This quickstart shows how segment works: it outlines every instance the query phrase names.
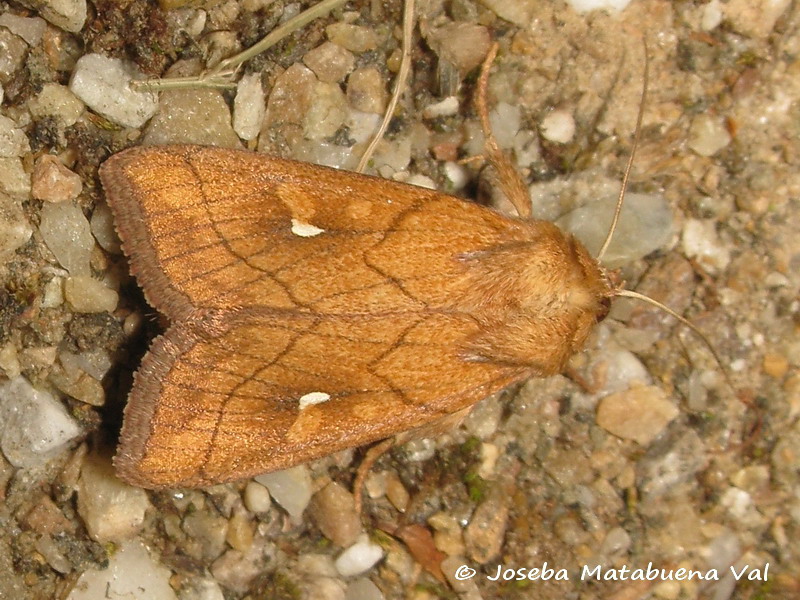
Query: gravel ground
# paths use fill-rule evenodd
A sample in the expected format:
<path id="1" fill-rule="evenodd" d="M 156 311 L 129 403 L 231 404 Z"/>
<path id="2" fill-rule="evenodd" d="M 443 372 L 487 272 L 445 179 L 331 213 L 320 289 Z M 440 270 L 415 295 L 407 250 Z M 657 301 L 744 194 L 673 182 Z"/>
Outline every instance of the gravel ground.
<path id="1" fill-rule="evenodd" d="M 800 238 L 796 221 L 800 191 L 800 39 L 796 4 L 786 1 L 674 2 L 635 0 L 620 13 L 580 12 L 565 4 L 532 0 L 425 2 L 418 6 L 411 81 L 369 169 L 386 176 L 505 206 L 478 161 L 458 162 L 482 150 L 472 99 L 478 65 L 493 38 L 501 45 L 488 87 L 497 136 L 530 184 L 535 213 L 593 238 L 586 225 L 606 221 L 631 149 L 645 68 L 643 38 L 649 55 L 648 93 L 623 237 L 610 262 L 628 286 L 667 304 L 701 328 L 730 375 L 730 384 L 702 340 L 663 312 L 621 298 L 571 365 L 572 376 L 528 381 L 480 403 L 461 426 L 437 437 L 399 445 L 380 459 L 368 477 L 363 515 L 356 514 L 351 491 L 362 450 L 348 451 L 287 472 L 207 490 L 148 493 L 118 483 L 109 466 L 122 406 L 135 368 L 149 341 L 163 327 L 128 274 L 97 179 L 97 168 L 108 156 L 132 144 L 187 141 L 253 149 L 353 169 L 384 107 L 400 60 L 402 3 L 354 1 L 305 27 L 246 64 L 238 92 L 193 88 L 154 95 L 125 91 L 128 78 L 189 75 L 252 44 L 305 6 L 278 0 L 229 0 L 167 10 L 146 2 L 94 2 L 83 20 L 78 0 L 34 11 L 28 2 L 0 3 L 0 258 L 0 480 L 5 502 L 0 508 L 0 598 L 234 598 L 431 599 L 435 598 L 784 599 L 800 597 L 800 370 Z"/>

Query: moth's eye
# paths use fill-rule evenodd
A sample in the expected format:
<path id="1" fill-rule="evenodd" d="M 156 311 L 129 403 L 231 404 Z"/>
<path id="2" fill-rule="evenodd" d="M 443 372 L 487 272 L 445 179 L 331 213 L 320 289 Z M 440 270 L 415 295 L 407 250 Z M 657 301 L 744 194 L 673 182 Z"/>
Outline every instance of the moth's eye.
<path id="1" fill-rule="evenodd" d="M 603 297 L 600 302 L 600 308 L 597 313 L 596 318 L 596 322 L 599 323 L 603 321 L 607 316 L 610 311 L 611 305 L 611 297 Z"/>

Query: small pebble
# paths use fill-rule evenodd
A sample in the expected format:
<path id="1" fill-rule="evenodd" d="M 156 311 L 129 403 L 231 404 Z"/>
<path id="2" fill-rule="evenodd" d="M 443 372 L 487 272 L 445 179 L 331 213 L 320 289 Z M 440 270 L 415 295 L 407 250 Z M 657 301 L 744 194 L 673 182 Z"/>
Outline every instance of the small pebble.
<path id="1" fill-rule="evenodd" d="M 4 27 L 14 34 L 20 37 L 30 46 L 37 46 L 41 41 L 48 23 L 44 20 L 38 17 L 23 17 L 15 15 L 9 12 L 0 14 L 0 27 Z"/>
<path id="2" fill-rule="evenodd" d="M 243 500 L 246 508 L 250 511 L 258 514 L 268 512 L 271 507 L 271 499 L 269 491 L 266 487 L 255 481 L 249 481 L 245 487 Z"/>
<path id="3" fill-rule="evenodd" d="M 333 23 L 326 28 L 326 35 L 330 41 L 352 52 L 360 53 L 376 49 L 378 42 L 376 35 L 371 29 L 365 27 L 344 23 Z"/>
<path id="4" fill-rule="evenodd" d="M 387 472 L 386 493 L 387 498 L 394 507 L 401 513 L 405 513 L 410 501 L 410 494 L 400 479 L 394 471 Z"/>
<path id="5" fill-rule="evenodd" d="M 310 474 L 306 465 L 300 465 L 292 468 L 258 476 L 254 479 L 266 487 L 272 497 L 290 516 L 293 522 L 298 523 L 302 520 L 302 516 L 312 497 L 312 483 Z"/>
<path id="6" fill-rule="evenodd" d="M 348 113 L 347 100 L 339 85 L 317 81 L 311 89 L 310 102 L 304 118 L 304 134 L 307 139 L 318 140 L 333 136 L 346 120 Z"/>
<path id="7" fill-rule="evenodd" d="M 57 118 L 60 124 L 66 127 L 74 125 L 78 120 L 83 112 L 85 107 L 82 101 L 66 86 L 55 83 L 46 83 L 40 92 L 28 102 L 28 107 L 33 117 L 39 119 L 50 116 Z"/>
<path id="8" fill-rule="evenodd" d="M 30 151 L 30 145 L 24 131 L 11 119 L 0 114 L 0 157 L 5 158 L 10 158 L 22 156 Z"/>
<path id="9" fill-rule="evenodd" d="M 494 559 L 499 555 L 508 523 L 509 509 L 507 494 L 495 486 L 489 493 L 487 499 L 482 502 L 474 512 L 464 532 L 464 539 L 470 558 L 478 564 L 484 564 Z"/>
<path id="10" fill-rule="evenodd" d="M 204 510 L 199 510 L 185 515 L 181 524 L 181 529 L 195 542 L 190 553 L 196 558 L 205 562 L 218 558 L 226 549 L 226 540 L 228 536 L 229 522 L 225 517 L 215 512 Z"/>
<path id="11" fill-rule="evenodd" d="M 491 36 L 486 26 L 465 22 L 450 22 L 429 32 L 426 39 L 431 48 L 440 58 L 455 67 L 462 77 L 480 65 L 488 52 L 491 41 Z"/>
<path id="12" fill-rule="evenodd" d="M 65 516 L 63 513 L 50 497 L 42 494 L 31 510 L 27 512 L 21 520 L 22 524 L 40 534 L 74 533 L 76 529 L 76 524 Z"/>
<path id="13" fill-rule="evenodd" d="M 775 352 L 767 352 L 764 356 L 762 362 L 762 368 L 764 372 L 771 377 L 778 379 L 782 379 L 788 371 L 789 367 L 789 361 L 785 355 Z"/>
<path id="14" fill-rule="evenodd" d="M 226 538 L 227 543 L 233 548 L 247 554 L 252 545 L 254 537 L 253 524 L 242 510 L 234 513 L 229 520 Z"/>
<path id="15" fill-rule="evenodd" d="M 82 190 L 82 183 L 80 177 L 63 165 L 59 159 L 52 155 L 42 155 L 35 163 L 31 181 L 31 193 L 34 198 L 50 202 L 61 202 L 76 199 Z"/>
<path id="16" fill-rule="evenodd" d="M 123 126 L 135 128 L 140 127 L 155 114 L 158 106 L 158 97 L 155 93 L 135 90 L 130 86 L 131 81 L 145 79 L 144 74 L 131 62 L 96 54 L 86 54 L 79 59 L 72 74 L 69 86 L 71 91 L 88 106 L 111 121 Z"/>
<path id="17" fill-rule="evenodd" d="M 729 249 L 720 240 L 716 230 L 716 222 L 712 220 L 687 219 L 684 225 L 682 236 L 682 246 L 685 254 L 690 258 L 694 258 L 704 267 L 715 273 L 725 269 L 731 261 Z"/>
<path id="18" fill-rule="evenodd" d="M 580 13 L 584 13 L 596 10 L 605 10 L 609 12 L 619 12 L 625 9 L 631 0 L 567 0 L 567 3 L 575 10 Z"/>
<path id="19" fill-rule="evenodd" d="M 336 545 L 342 547 L 351 546 L 362 532 L 360 515 L 355 511 L 354 496 L 337 482 L 331 482 L 314 495 L 309 506 L 309 514 L 315 521 L 323 534 Z"/>
<path id="20" fill-rule="evenodd" d="M 353 70 L 355 63 L 354 54 L 337 44 L 327 41 L 306 53 L 302 60 L 306 66 L 311 69 L 320 81 L 330 83 L 340 83 Z"/>
<path id="21" fill-rule="evenodd" d="M 71 33 L 78 33 L 83 29 L 87 16 L 87 5 L 86 0 L 43 0 L 36 4 L 36 8 L 45 19 L 57 27 Z"/>
<path id="22" fill-rule="evenodd" d="M 532 27 L 532 21 L 535 15 L 536 7 L 535 3 L 522 0 L 508 1 L 510 0 L 481 0 L 481 4 L 493 12 L 502 19 L 510 22 L 520 27 L 527 28 Z"/>
<path id="23" fill-rule="evenodd" d="M 169 582 L 173 573 L 158 560 L 150 555 L 142 542 L 138 540 L 131 540 L 123 544 L 109 556 L 108 564 L 100 568 L 90 568 L 83 572 L 65 599 L 70 600 L 97 600 L 101 598 L 115 600 L 178 600 Z"/>
<path id="24" fill-rule="evenodd" d="M 597 425 L 622 439 L 633 440 L 643 445 L 649 445 L 681 412 L 667 399 L 663 390 L 656 386 L 640 386 L 604 397 L 599 403 L 597 413 Z"/>
<path id="25" fill-rule="evenodd" d="M 61 265 L 69 271 L 71 275 L 79 277 L 90 277 L 90 260 L 94 241 L 89 223 L 81 209 L 71 202 L 47 203 L 42 207 L 39 230 L 45 243 Z"/>
<path id="26" fill-rule="evenodd" d="M 225 596 L 222 588 L 217 582 L 210 578 L 193 577 L 184 581 L 178 594 L 179 600 L 225 600 Z"/>
<path id="27" fill-rule="evenodd" d="M 791 4 L 790 0 L 731 0 L 723 5 L 724 18 L 731 26 L 734 31 L 755 38 L 766 38 L 773 30 L 779 19 Z"/>
<path id="28" fill-rule="evenodd" d="M 16 348 L 11 342 L 10 342 L 0 347 L 0 368 L 4 373 L 7 379 L 12 380 L 21 374 L 21 368 Z"/>
<path id="29" fill-rule="evenodd" d="M 76 313 L 88 313 L 113 312 L 118 304 L 119 296 L 116 291 L 108 287 L 101 281 L 90 276 L 76 276 L 67 278 L 64 283 L 64 297 Z"/>
<path id="30" fill-rule="evenodd" d="M 116 477 L 109 457 L 90 455 L 86 459 L 81 470 L 77 492 L 77 504 L 78 512 L 91 538 L 101 543 L 113 541 L 117 542 L 131 538 L 139 532 L 143 525 L 146 511 L 151 507 L 147 494 L 143 489 L 133 487 L 122 482 Z"/>
<path id="31" fill-rule="evenodd" d="M 458 98 L 455 96 L 448 96 L 442 100 L 425 107 L 423 111 L 423 117 L 427 119 L 433 119 L 435 118 L 454 115 L 458 113 L 460 104 Z"/>
<path id="32" fill-rule="evenodd" d="M 4 27 L 0 27 L 0 47 L 4 51 L 0 53 L 0 81 L 7 82 L 11 80 L 24 64 L 29 49 L 24 40 Z"/>
<path id="33" fill-rule="evenodd" d="M 345 600 L 384 600 L 384 596 L 380 589 L 370 580 L 366 578 L 358 578 L 350 583 L 347 588 L 345 596 Z"/>
<path id="34" fill-rule="evenodd" d="M 549 141 L 564 144 L 569 143 L 573 139 L 576 129 L 576 125 L 573 116 L 569 111 L 558 109 L 550 112 L 542 121 L 540 126 L 543 137 Z"/>
<path id="35" fill-rule="evenodd" d="M 379 70 L 374 67 L 365 67 L 354 70 L 347 79 L 347 100 L 350 107 L 359 111 L 369 113 L 383 114 L 386 109 L 388 96 L 383 78 Z"/>
<path id="36" fill-rule="evenodd" d="M 706 157 L 712 156 L 725 147 L 731 142 L 731 136 L 721 119 L 702 114 L 695 117 L 690 127 L 688 143 L 689 148 L 699 155 Z"/>
<path id="37" fill-rule="evenodd" d="M 234 100 L 233 119 L 233 130 L 244 140 L 249 141 L 255 139 L 260 132 L 266 109 L 265 94 L 262 86 L 260 73 L 250 73 L 242 77 L 238 83 Z"/>
<path id="38" fill-rule="evenodd" d="M 233 128 L 230 109 L 221 92 L 215 89 L 196 89 L 162 92 L 157 112 L 148 124 L 142 144 L 149 145 L 188 143 L 210 145 L 226 148 L 241 148 L 242 144 Z"/>
<path id="39" fill-rule="evenodd" d="M 31 188 L 31 180 L 30 175 L 25 171 L 21 158 L 0 158 L 0 191 L 16 199 L 27 199 Z"/>
<path id="40" fill-rule="evenodd" d="M 666 199 L 659 195 L 629 193 L 626 196 L 614 236 L 603 261 L 605 267 L 615 268 L 631 262 L 665 246 L 673 236 L 673 218 L 671 209 Z M 596 255 L 607 235 L 617 202 L 617 196 L 613 195 L 590 202 L 568 213 L 556 221 L 557 225 L 575 235 L 587 248 L 592 255 Z"/>
<path id="41" fill-rule="evenodd" d="M 342 552 L 336 560 L 335 565 L 338 572 L 341 576 L 348 577 L 358 575 L 367 571 L 383 558 L 384 552 L 380 546 L 370 541 L 366 535 L 362 535 L 357 542 Z"/>
<path id="42" fill-rule="evenodd" d="M 111 211 L 107 204 L 98 202 L 95 207 L 90 220 L 90 230 L 98 244 L 107 252 L 117 255 L 121 254 L 121 248 L 120 241 L 115 229 L 113 218 Z"/>
<path id="43" fill-rule="evenodd" d="M 51 535 L 46 534 L 39 537 L 35 544 L 36 551 L 40 553 L 44 558 L 49 566 L 59 573 L 65 575 L 69 573 L 73 570 L 73 564 L 65 555 L 54 541 Z"/>
<path id="44" fill-rule="evenodd" d="M 70 442 L 82 433 L 81 428 L 67 412 L 62 403 L 47 391 L 35 389 L 24 377 L 20 376 L 14 379 L 0 383 L 0 447 L 6 459 L 13 465 L 19 468 L 26 468 L 40 465 L 66 449 Z"/>
<path id="45" fill-rule="evenodd" d="M 304 130 L 306 117 L 311 105 L 312 92 L 318 81 L 313 72 L 302 64 L 295 63 L 277 77 L 269 94 L 264 122 L 264 132 L 269 135 L 262 135 L 260 139 L 264 141 L 271 135 L 278 135 L 291 141 L 296 139 Z"/>
<path id="46" fill-rule="evenodd" d="M 33 234 L 33 230 L 23 212 L 19 202 L 0 192 L 0 259 L 10 256 L 19 248 L 26 244 Z"/>

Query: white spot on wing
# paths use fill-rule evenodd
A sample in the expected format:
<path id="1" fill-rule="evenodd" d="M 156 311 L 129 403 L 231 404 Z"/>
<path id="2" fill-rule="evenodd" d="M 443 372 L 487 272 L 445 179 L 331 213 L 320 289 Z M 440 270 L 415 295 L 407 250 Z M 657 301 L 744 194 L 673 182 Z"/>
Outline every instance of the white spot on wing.
<path id="1" fill-rule="evenodd" d="M 325 230 L 308 223 L 293 218 L 291 221 L 292 225 L 291 230 L 293 234 L 302 237 L 313 237 L 325 231 Z"/>
<path id="2" fill-rule="evenodd" d="M 301 410 L 310 406 L 323 403 L 330 399 L 330 394 L 323 392 L 311 392 L 300 397 L 299 402 L 299 407 Z"/>

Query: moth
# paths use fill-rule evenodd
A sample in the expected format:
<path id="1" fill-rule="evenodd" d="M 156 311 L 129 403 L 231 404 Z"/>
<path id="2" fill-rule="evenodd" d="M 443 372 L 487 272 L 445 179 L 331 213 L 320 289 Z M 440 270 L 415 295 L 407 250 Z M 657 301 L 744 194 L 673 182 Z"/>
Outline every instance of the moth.
<path id="1" fill-rule="evenodd" d="M 580 350 L 596 322 L 606 314 L 613 289 L 604 270 L 578 241 L 547 221 L 511 217 L 449 195 L 381 179 L 249 152 L 198 146 L 137 147 L 114 155 L 100 167 L 100 175 L 131 270 L 152 306 L 172 321 L 169 330 L 154 341 L 136 374 L 126 409 L 115 466 L 122 480 L 147 488 L 206 486 L 284 468 L 348 448 L 363 445 L 456 413 L 514 382 L 561 372 L 570 356 Z"/>
<path id="2" fill-rule="evenodd" d="M 186 145 L 132 148 L 110 157 L 100 168 L 100 176 L 129 264 L 149 303 L 171 321 L 170 328 L 153 342 L 133 380 L 114 464 L 121 479 L 143 488 L 202 487 L 282 469 L 352 447 L 360 446 L 458 415 L 487 396 L 523 379 L 558 374 L 608 311 L 611 296 L 621 295 L 605 270 L 576 239 L 549 222 L 529 218 L 528 193 L 489 135 L 487 152 L 520 216 L 516 218 L 443 193 L 367 176 L 245 151 Z M 488 132 L 485 104 L 478 107 Z"/>

